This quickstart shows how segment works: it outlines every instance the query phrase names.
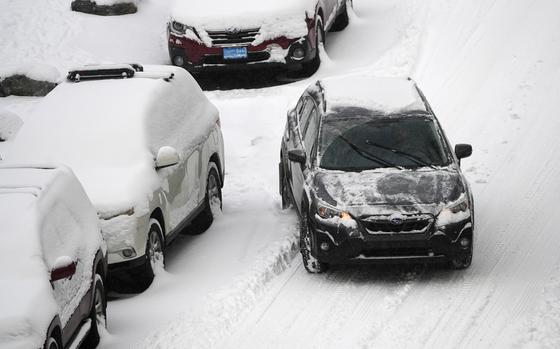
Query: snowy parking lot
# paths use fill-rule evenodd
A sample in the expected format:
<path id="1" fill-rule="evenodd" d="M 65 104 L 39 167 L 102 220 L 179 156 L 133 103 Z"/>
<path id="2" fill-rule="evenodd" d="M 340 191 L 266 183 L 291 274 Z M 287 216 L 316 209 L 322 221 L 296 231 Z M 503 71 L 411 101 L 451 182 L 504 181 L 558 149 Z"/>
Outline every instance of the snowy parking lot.
<path id="1" fill-rule="evenodd" d="M 310 79 L 292 79 L 283 74 L 263 74 L 258 70 L 202 76 L 207 97 L 219 108 L 225 145 L 226 171 L 222 212 L 204 235 L 179 237 L 168 250 L 165 271 L 159 271 L 149 289 L 138 295 L 111 294 L 107 309 L 108 331 L 102 334 L 100 348 L 359 348 L 390 347 L 560 347 L 560 245 L 556 215 L 560 214 L 560 121 L 554 104 L 560 100 L 560 4 L 552 1 L 462 0 L 355 0 L 347 30 L 328 34 L 320 68 Z M 294 104 L 307 86 L 318 79 L 347 74 L 412 77 L 424 91 L 452 143 L 471 143 L 474 156 L 463 160 L 462 168 L 473 189 L 476 217 L 473 265 L 467 270 L 453 271 L 439 265 L 412 265 L 338 266 L 321 275 L 306 274 L 299 252 L 297 216 L 293 210 L 282 210 L 278 188 L 278 162 L 287 109 Z M 131 62 L 169 65 L 164 28 L 171 0 L 140 0 L 138 13 L 121 17 L 102 18 L 69 12 L 69 1 L 18 0 L 0 3 L 0 69 L 21 63 L 54 65 L 63 75 L 71 67 L 88 63 Z M 42 97 L 0 97 L 0 124 L 15 114 L 24 122 Z"/>

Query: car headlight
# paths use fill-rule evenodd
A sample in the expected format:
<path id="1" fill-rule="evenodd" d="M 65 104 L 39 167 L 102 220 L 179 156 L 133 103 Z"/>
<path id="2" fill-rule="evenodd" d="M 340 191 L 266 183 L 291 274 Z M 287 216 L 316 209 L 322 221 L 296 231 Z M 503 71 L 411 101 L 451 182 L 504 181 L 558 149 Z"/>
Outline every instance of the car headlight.
<path id="1" fill-rule="evenodd" d="M 318 203 L 317 206 L 317 213 L 321 218 L 326 219 L 337 217 L 343 220 L 351 220 L 352 218 L 348 212 L 344 211 L 340 211 L 336 209 L 326 205 Z"/>
<path id="2" fill-rule="evenodd" d="M 469 202 L 466 197 L 462 197 L 462 198 L 454 202 L 448 206 L 442 209 L 439 215 L 438 220 L 447 221 L 451 217 L 459 215 L 464 215 L 469 209 Z"/>
<path id="3" fill-rule="evenodd" d="M 172 21 L 171 24 L 170 28 L 172 33 L 182 35 L 186 33 L 188 29 L 189 30 L 192 31 L 198 38 L 199 36 L 195 28 L 191 26 L 186 25 L 176 21 Z"/>

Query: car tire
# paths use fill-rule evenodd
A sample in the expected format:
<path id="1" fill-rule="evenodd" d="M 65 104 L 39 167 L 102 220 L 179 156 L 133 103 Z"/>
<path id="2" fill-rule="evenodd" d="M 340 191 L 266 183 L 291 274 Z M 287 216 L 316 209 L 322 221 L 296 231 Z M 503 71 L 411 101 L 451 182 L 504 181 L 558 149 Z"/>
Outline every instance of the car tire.
<path id="1" fill-rule="evenodd" d="M 145 254 L 145 260 L 142 266 L 133 272 L 129 281 L 134 292 L 142 292 L 148 288 L 153 281 L 157 268 L 165 268 L 165 259 L 163 237 L 163 231 L 160 222 L 154 218 L 150 218 L 148 226 L 148 230 Z"/>
<path id="2" fill-rule="evenodd" d="M 282 210 L 285 210 L 291 207 L 291 201 L 288 190 L 288 186 L 284 171 L 282 162 L 280 162 L 279 165 L 279 181 L 281 200 L 281 204 Z"/>
<path id="3" fill-rule="evenodd" d="M 312 255 L 312 234 L 309 228 L 307 215 L 304 213 L 300 221 L 300 251 L 302 256 L 303 264 L 307 272 L 314 274 L 318 274 L 323 273 L 328 269 L 328 264 L 320 261 Z"/>
<path id="4" fill-rule="evenodd" d="M 47 340 L 46 340 L 44 345 L 44 349 L 62 349 L 62 346 L 57 338 L 56 338 L 51 334 Z"/>
<path id="5" fill-rule="evenodd" d="M 335 19 L 335 20 L 330 30 L 330 32 L 338 32 L 344 30 L 349 24 L 348 7 L 349 2 L 351 7 L 352 2 L 350 1 L 344 1 L 343 4 L 343 8 L 342 10 Z"/>
<path id="6" fill-rule="evenodd" d="M 198 235 L 204 233 L 210 227 L 213 222 L 218 210 L 221 211 L 222 207 L 222 201 L 221 182 L 216 163 L 210 162 L 208 172 L 206 186 L 206 192 L 204 202 L 204 209 L 192 222 L 187 232 L 192 235 Z"/>
<path id="7" fill-rule="evenodd" d="M 472 242 L 470 246 L 467 250 L 459 252 L 450 258 L 448 262 L 450 268 L 454 270 L 461 270 L 469 268 L 472 262 L 473 250 Z"/>
<path id="8" fill-rule="evenodd" d="M 100 327 L 106 328 L 107 323 L 106 318 L 106 307 L 107 303 L 106 298 L 106 290 L 101 275 L 96 273 L 94 281 L 93 296 L 94 297 L 91 311 L 90 312 L 91 327 L 89 332 L 81 346 L 81 348 L 88 349 L 96 348 L 100 340 L 100 335 L 99 331 Z"/>
<path id="9" fill-rule="evenodd" d="M 315 30 L 316 44 L 316 49 L 314 58 L 307 62 L 302 63 L 302 71 L 305 76 L 310 76 L 314 74 L 319 68 L 321 63 L 320 49 L 320 45 L 325 43 L 325 35 L 324 28 L 322 22 L 320 18 L 318 18 Z"/>

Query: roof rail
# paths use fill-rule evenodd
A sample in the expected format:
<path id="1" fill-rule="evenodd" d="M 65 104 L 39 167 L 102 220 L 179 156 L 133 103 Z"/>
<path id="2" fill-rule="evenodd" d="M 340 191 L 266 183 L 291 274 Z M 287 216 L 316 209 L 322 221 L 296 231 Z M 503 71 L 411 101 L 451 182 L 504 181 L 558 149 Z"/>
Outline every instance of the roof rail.
<path id="1" fill-rule="evenodd" d="M 136 72 L 143 72 L 143 67 L 139 64 L 124 64 L 120 65 L 94 65 L 86 66 L 69 71 L 67 79 L 72 82 L 79 82 L 85 80 L 114 79 L 132 78 Z"/>

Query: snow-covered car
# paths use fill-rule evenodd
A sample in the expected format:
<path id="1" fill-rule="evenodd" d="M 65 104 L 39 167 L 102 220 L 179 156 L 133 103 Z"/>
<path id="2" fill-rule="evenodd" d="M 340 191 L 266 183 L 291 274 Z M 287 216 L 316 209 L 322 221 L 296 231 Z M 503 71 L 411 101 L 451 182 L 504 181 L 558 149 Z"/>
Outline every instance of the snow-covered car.
<path id="1" fill-rule="evenodd" d="M 278 65 L 286 67 L 302 68 L 310 72 L 316 70 L 320 64 L 319 45 L 324 42 L 325 32 L 342 30 L 349 24 L 348 8 L 352 6 L 352 0 L 275 0 L 271 1 L 251 0 L 226 1 L 220 0 L 200 0 L 190 1 L 178 0 L 172 9 L 171 18 L 168 24 L 168 45 L 171 62 L 175 65 L 183 67 L 193 72 L 217 68 L 263 65 Z"/>
<path id="2" fill-rule="evenodd" d="M 301 251 L 305 267 L 310 272 L 323 272 L 328 265 L 333 263 L 444 259 L 455 269 L 467 268 L 471 264 L 473 247 L 473 200 L 469 186 L 460 169 L 460 159 L 471 155 L 472 147 L 467 144 L 457 144 L 453 151 L 439 123 L 426 99 L 413 81 L 402 78 L 342 77 L 320 81 L 308 88 L 293 110 L 289 111 L 287 124 L 281 147 L 280 176 L 280 192 L 284 208 L 292 204 L 299 214 L 301 231 Z"/>
<path id="3" fill-rule="evenodd" d="M 191 225 L 194 231 L 202 232 L 212 223 L 215 210 L 221 208 L 221 190 L 224 180 L 224 151 L 218 110 L 206 97 L 192 76 L 183 69 L 171 66 L 116 65 L 112 66 L 90 66 L 70 72 L 66 81 L 53 90 L 39 105 L 5 151 L 5 160 L 53 162 L 64 163 L 73 169 L 97 210 L 108 247 L 108 258 L 111 287 L 118 281 L 128 280 L 134 288 L 144 289 L 151 283 L 156 265 L 163 265 L 164 249 L 186 226 Z"/>
<path id="4" fill-rule="evenodd" d="M 0 222 L 0 287 L 2 294 L 0 301 L 0 347 L 17 349 L 40 348 L 52 349 L 75 347 L 82 344 L 88 347 L 95 347 L 99 341 L 99 327 L 106 325 L 105 279 L 107 271 L 106 248 L 101 235 L 97 214 L 80 183 L 69 168 L 58 166 L 21 166 L 2 164 L 0 168 Z"/>

